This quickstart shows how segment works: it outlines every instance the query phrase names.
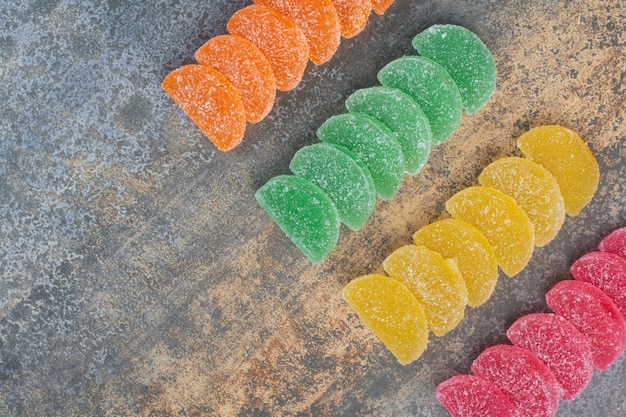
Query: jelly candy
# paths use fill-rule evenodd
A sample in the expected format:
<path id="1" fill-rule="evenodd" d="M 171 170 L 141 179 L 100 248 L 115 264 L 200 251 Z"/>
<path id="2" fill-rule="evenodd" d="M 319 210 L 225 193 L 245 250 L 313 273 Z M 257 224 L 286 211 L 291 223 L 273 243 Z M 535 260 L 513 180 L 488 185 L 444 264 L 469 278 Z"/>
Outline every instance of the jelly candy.
<path id="1" fill-rule="evenodd" d="M 333 4 L 337 12 L 339 18 L 342 37 L 350 38 L 360 33 L 365 27 L 370 15 L 372 7 L 371 0 L 333 0 Z"/>
<path id="2" fill-rule="evenodd" d="M 595 158 L 583 140 L 573 131 L 560 126 L 549 125 L 535 128 L 527 132 L 520 137 L 517 145 L 525 156 L 550 171 L 557 181 L 564 200 L 566 213 L 572 216 L 576 215 L 589 203 L 597 188 L 599 180 L 599 168 Z"/>
<path id="3" fill-rule="evenodd" d="M 274 9 L 280 13 L 292 19 L 302 30 L 306 37 L 308 43 L 310 58 L 315 64 L 320 65 L 330 60 L 335 53 L 340 43 L 340 35 L 341 35 L 339 18 L 331 0 L 255 0 L 256 4 L 268 6 Z"/>
<path id="4" fill-rule="evenodd" d="M 423 307 L 417 300 L 408 288 L 398 281 L 382 275 L 367 275 L 353 280 L 345 286 L 342 292 L 342 296 L 357 313 L 363 321 L 378 337 L 402 365 L 407 364 L 420 357 L 426 347 L 428 340 L 428 328 Z"/>
<path id="5" fill-rule="evenodd" d="M 457 375 L 441 383 L 437 386 L 435 395 L 437 399 L 453 417 L 517 417 L 517 410 L 506 394 L 492 383 L 480 377 L 472 375 Z"/>
<path id="6" fill-rule="evenodd" d="M 563 317 L 553 314 L 529 314 L 518 319 L 507 331 L 507 337 L 517 346 L 529 350 L 545 363 L 552 372 L 563 390 L 561 396 L 565 400 L 571 400 L 577 397 L 584 389 L 592 378 L 593 372 L 593 361 L 591 347 L 586 337 L 571 323 Z"/>
<path id="7" fill-rule="evenodd" d="M 256 192 L 255 197 L 260 205 L 270 216 L 301 251 L 314 263 L 320 263 L 336 244 L 339 232 L 339 221 L 337 211 L 332 201 L 319 187 L 300 177 L 283 175 L 272 178 Z"/>
<path id="8" fill-rule="evenodd" d="M 516 407 L 520 417 L 549 417 L 557 414 L 559 395 L 561 388 L 554 376 L 544 363 L 529 351 L 515 346 L 505 345 L 496 345 L 486 349 L 476 358 L 471 367 L 473 373 L 491 382 L 502 390 Z"/>
<path id="9" fill-rule="evenodd" d="M 400 281 L 409 288 L 424 307 L 428 325 L 436 336 L 442 336 L 455 327 L 462 320 L 467 302 L 467 291 L 461 275 L 454 261 L 444 259 L 441 255 L 422 246 L 406 245 L 394 251 L 383 263 L 384 270 L 391 277 Z"/>
<path id="10" fill-rule="evenodd" d="M 293 173 L 308 180 L 321 188 L 330 198 L 336 206 L 340 221 L 353 230 L 357 230 L 363 226 L 373 211 L 376 199 L 375 187 L 369 170 L 347 149 L 337 145 L 322 143 L 312 145 L 302 148 L 296 153 L 290 164 L 290 168 Z"/>
<path id="11" fill-rule="evenodd" d="M 378 74 L 379 81 L 385 86 L 397 88 L 410 95 L 422 109 L 429 122 L 433 137 L 433 143 L 437 145 L 443 142 L 454 133 L 460 123 L 462 112 L 461 97 L 457 86 L 446 70 L 440 65 L 428 58 L 415 56 L 405 56 L 392 61 L 380 70 Z"/>
<path id="12" fill-rule="evenodd" d="M 383 15 L 392 4 L 393 4 L 394 0 L 372 0 L 372 7 L 375 12 L 379 15 Z"/>
<path id="13" fill-rule="evenodd" d="M 466 222 L 480 230 L 486 237 L 492 247 L 499 265 L 505 274 L 511 277 L 520 272 L 528 264 L 534 249 L 534 233 L 533 226 L 524 210 L 509 196 L 490 187 L 474 186 L 462 190 L 451 197 L 446 203 L 446 210 L 456 219 Z"/>
<path id="14" fill-rule="evenodd" d="M 402 148 L 405 166 L 405 172 L 412 175 L 419 171 L 427 161 L 430 151 L 432 140 L 432 135 L 428 121 L 421 109 L 410 96 L 397 89 L 382 86 L 378 86 L 355 91 L 346 101 L 345 105 L 350 113 L 361 113 L 375 118 L 387 126 L 394 134 Z"/>
<path id="15" fill-rule="evenodd" d="M 561 228 L 565 218 L 564 202 L 557 183 L 553 176 L 543 167 L 525 158 L 510 157 L 497 160 L 486 167 L 478 178 L 480 185 L 494 188 L 514 198 L 517 204 L 526 212 L 534 227 L 536 246 L 543 246 L 553 239 Z"/>
<path id="16" fill-rule="evenodd" d="M 623 352 L 626 345 L 626 322 L 614 303 L 604 292 L 590 284 L 585 282 L 570 280 L 558 282 L 547 294 L 546 299 L 547 303 L 554 312 L 570 321 L 586 336 L 590 343 L 592 350 L 594 367 L 602 371 L 608 368 Z"/>
<path id="17" fill-rule="evenodd" d="M 498 277 L 498 267 L 495 255 L 487 239 L 478 229 L 464 222 L 454 219 L 444 219 L 422 227 L 412 236 L 416 245 L 422 245 L 433 251 L 438 252 L 445 258 L 454 259 L 461 273 L 468 292 L 468 304 L 473 307 L 481 305 L 490 297 L 495 288 Z"/>
<path id="18" fill-rule="evenodd" d="M 609 252 L 592 252 L 584 255 L 575 262 L 569 269 L 576 280 L 590 283 L 598 288 L 611 298 L 624 317 L 626 318 L 626 260 L 620 256 Z"/>
<path id="19" fill-rule="evenodd" d="M 608 252 L 616 254 L 626 258 L 626 227 L 623 227 L 616 230 L 602 240 L 599 245 L 599 249 L 604 252 Z"/>
<path id="20" fill-rule="evenodd" d="M 237 146 L 241 141 L 244 135 L 246 122 L 244 107 L 238 92 L 223 74 L 212 68 L 196 64 L 183 66 L 169 73 L 162 82 L 162 87 L 220 150 L 227 151 Z"/>
<path id="21" fill-rule="evenodd" d="M 318 137 L 324 142 L 337 144 L 345 147 L 355 154 L 365 165 L 371 173 L 377 193 L 383 199 L 390 199 L 399 188 L 403 178 L 404 164 L 402 150 L 397 140 L 392 136 L 390 131 L 373 119 L 362 115 L 348 113 L 331 117 L 320 126 L 317 132 Z"/>
<path id="22" fill-rule="evenodd" d="M 209 66 L 214 68 L 223 74 L 239 92 L 245 111 L 247 120 L 251 123 L 256 123 L 266 117 L 273 107 L 276 89 L 276 83 L 270 63 L 260 50 L 246 39 L 231 35 L 220 35 L 211 39 L 195 52 L 195 58 L 200 64 Z"/>
<path id="23" fill-rule="evenodd" d="M 494 92 L 496 84 L 496 67 L 494 58 L 487 47 L 474 33 L 467 29 L 456 25 L 434 25 L 414 37 L 413 46 L 421 56 L 430 58 L 445 68 L 454 80 L 460 92 L 464 108 L 468 114 L 474 114 L 486 104 Z"/>
<path id="24" fill-rule="evenodd" d="M 288 91 L 296 87 L 302 79 L 309 57 L 309 49 L 305 35 L 293 20 L 268 7 L 259 5 L 251 5 L 236 12 L 227 23 L 227 29 L 229 33 L 245 38 L 252 43 L 263 53 L 270 63 L 275 77 L 277 89 L 283 91 Z"/>

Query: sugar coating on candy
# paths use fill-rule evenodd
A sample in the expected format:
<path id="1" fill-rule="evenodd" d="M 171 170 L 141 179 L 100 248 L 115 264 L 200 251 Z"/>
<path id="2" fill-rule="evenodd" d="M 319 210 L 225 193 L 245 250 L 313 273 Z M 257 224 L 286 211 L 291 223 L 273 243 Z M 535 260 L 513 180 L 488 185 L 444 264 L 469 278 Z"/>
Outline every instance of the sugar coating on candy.
<path id="1" fill-rule="evenodd" d="M 369 171 L 352 152 L 340 146 L 326 143 L 318 143 L 300 149 L 294 156 L 290 164 L 290 168 L 293 173 L 308 180 L 321 188 L 330 198 L 336 206 L 340 221 L 353 230 L 357 230 L 363 226 L 373 211 L 376 199 L 376 192 L 372 177 Z"/>
<path id="2" fill-rule="evenodd" d="M 546 302 L 555 313 L 564 317 L 577 327 L 588 339 L 592 348 L 594 367 L 599 370 L 605 370 L 622 355 L 626 346 L 626 322 L 614 303 L 603 291 L 588 283 L 574 280 L 568 280 L 557 283 L 546 295 Z"/>
<path id="3" fill-rule="evenodd" d="M 270 63 L 276 82 L 277 90 L 288 91 L 296 87 L 302 78 L 309 59 L 309 48 L 305 35 L 292 19 L 282 15 L 270 7 L 258 5 L 251 5 L 240 10 L 233 14 L 227 24 L 227 29 L 229 33 L 245 38 L 252 43 L 263 53 Z"/>
<path id="4" fill-rule="evenodd" d="M 434 25 L 415 36 L 412 43 L 420 55 L 430 58 L 444 67 L 454 80 L 459 89 L 464 108 L 468 114 L 474 114 L 486 104 L 494 92 L 496 84 L 496 67 L 494 58 L 485 44 L 474 33 L 467 29 L 456 25 Z"/>
<path id="5" fill-rule="evenodd" d="M 464 222 L 454 219 L 444 219 L 422 227 L 412 236 L 416 245 L 421 245 L 441 254 L 445 259 L 454 259 L 461 273 L 468 292 L 468 304 L 473 307 L 481 305 L 491 296 L 497 283 L 498 275 L 498 266 L 494 252 L 486 237 L 476 228 Z"/>
<path id="6" fill-rule="evenodd" d="M 520 272 L 528 263 L 533 253 L 535 237 L 533 226 L 525 211 L 509 196 L 491 187 L 473 186 L 460 191 L 451 197 L 446 203 L 446 210 L 456 219 L 466 222 L 480 230 L 486 237 L 494 251 L 498 264 L 505 274 L 511 277 Z"/>
<path id="7" fill-rule="evenodd" d="M 162 82 L 162 87 L 216 146 L 220 151 L 228 151 L 239 145 L 244 135 L 246 120 L 244 107 L 239 93 L 223 74 L 212 68 L 196 64 L 183 66 L 169 73 Z"/>
<path id="8" fill-rule="evenodd" d="M 400 145 L 391 132 L 380 123 L 369 117 L 362 115 L 348 113 L 334 116 L 326 120 L 317 130 L 317 134 L 321 141 L 328 143 L 333 143 L 345 147 L 355 154 L 365 165 L 371 173 L 377 193 L 383 199 L 390 199 L 399 188 L 403 179 L 404 167 L 403 153 Z"/>
<path id="9" fill-rule="evenodd" d="M 344 287 L 342 295 L 345 300 L 355 311 L 363 321 L 378 337 L 397 359 L 401 364 L 405 365 L 419 358 L 426 348 L 428 340 L 428 328 L 423 307 L 407 287 L 398 281 L 382 275 L 366 275 L 353 280 Z"/>
<path id="10" fill-rule="evenodd" d="M 602 240 L 599 245 L 599 249 L 604 252 L 614 253 L 623 257 L 626 258 L 626 227 L 618 229 L 614 231 Z"/>
<path id="11" fill-rule="evenodd" d="M 406 245 L 394 251 L 383 263 L 384 270 L 391 277 L 398 280 L 408 287 L 424 307 L 429 327 L 438 336 L 442 336 L 457 326 L 464 316 L 465 307 L 467 303 L 467 290 L 461 274 L 453 260 L 446 260 L 438 253 L 428 249 L 424 246 Z"/>
<path id="12" fill-rule="evenodd" d="M 527 350 L 515 346 L 505 345 L 497 345 L 488 348 L 475 359 L 471 367 L 473 373 L 491 382 L 502 390 L 516 407 L 520 417 L 550 417 L 556 414 L 558 407 L 559 394 L 561 389 L 555 377 L 546 365 L 533 354 Z"/>
<path id="13" fill-rule="evenodd" d="M 267 6 L 292 19 L 302 30 L 308 42 L 310 58 L 315 64 L 320 65 L 330 60 L 335 53 L 339 46 L 341 33 L 339 17 L 335 8 L 331 0 L 254 0 L 256 4 Z"/>
<path id="14" fill-rule="evenodd" d="M 383 15 L 392 4 L 393 4 L 394 0 L 372 0 L 372 7 L 375 12 L 379 15 Z"/>
<path id="15" fill-rule="evenodd" d="M 435 145 L 442 143 L 455 132 L 461 120 L 462 112 L 462 106 L 461 97 L 457 86 L 446 70 L 440 65 L 428 58 L 415 56 L 405 56 L 392 61 L 380 70 L 378 74 L 379 81 L 385 86 L 397 88 L 410 95 L 421 108 L 428 119 L 433 136 L 433 141 Z"/>
<path id="16" fill-rule="evenodd" d="M 247 120 L 251 123 L 256 123 L 265 118 L 272 108 L 274 103 L 276 88 L 276 81 L 270 63 L 260 50 L 253 44 L 242 37 L 231 35 L 220 35 L 211 39 L 196 51 L 195 58 L 200 64 L 213 67 L 224 75 L 239 92 L 245 111 Z"/>
<path id="17" fill-rule="evenodd" d="M 560 126 L 548 125 L 532 129 L 521 136 L 518 140 L 517 146 L 526 157 L 541 165 L 553 174 L 558 184 L 564 200 L 566 214 L 573 216 L 577 215 L 591 200 L 598 186 L 599 178 L 599 169 L 596 159 L 580 136 L 572 130 Z"/>
<path id="18" fill-rule="evenodd" d="M 519 347 L 529 350 L 545 363 L 552 372 L 563 390 L 561 396 L 565 400 L 571 400 L 577 397 L 584 389 L 592 378 L 593 372 L 593 359 L 591 346 L 586 337 L 570 322 L 559 315 L 539 313 L 523 316 L 511 325 L 507 331 L 507 336 L 512 343 Z"/>
<path id="19" fill-rule="evenodd" d="M 381 86 L 377 86 L 358 90 L 348 97 L 345 104 L 349 112 L 365 114 L 375 118 L 383 123 L 392 131 L 402 148 L 405 166 L 405 172 L 412 175 L 418 172 L 426 162 L 430 153 L 432 142 L 432 134 L 428 120 L 421 109 L 410 96 L 397 89 Z"/>
<path id="20" fill-rule="evenodd" d="M 337 211 L 332 201 L 319 187 L 300 177 L 283 175 L 272 178 L 256 192 L 255 197 L 260 205 L 303 253 L 314 263 L 320 263 L 335 246 L 339 235 L 339 221 Z"/>
<path id="21" fill-rule="evenodd" d="M 620 256 L 613 253 L 605 252 L 592 252 L 584 255 L 575 262 L 569 269 L 576 280 L 590 283 L 601 290 L 612 299 L 624 317 L 626 317 L 626 260 Z"/>
<path id="22" fill-rule="evenodd" d="M 474 375 L 457 375 L 439 384 L 436 389 L 435 395 L 437 399 L 453 417 L 516 417 L 518 412 L 514 405 L 508 398 L 504 392 L 489 381 Z"/>
<path id="23" fill-rule="evenodd" d="M 333 4 L 337 12 L 340 21 L 341 35 L 346 38 L 350 38 L 360 33 L 365 27 L 370 15 L 372 7 L 372 3 L 371 0 L 333 0 Z"/>
<path id="24" fill-rule="evenodd" d="M 494 188 L 514 198 L 518 205 L 526 212 L 534 227 L 536 246 L 543 246 L 552 240 L 561 228 L 565 218 L 564 202 L 558 185 L 552 174 L 540 165 L 526 158 L 510 157 L 497 160 L 486 167 L 479 176 L 478 180 L 481 185 Z"/>

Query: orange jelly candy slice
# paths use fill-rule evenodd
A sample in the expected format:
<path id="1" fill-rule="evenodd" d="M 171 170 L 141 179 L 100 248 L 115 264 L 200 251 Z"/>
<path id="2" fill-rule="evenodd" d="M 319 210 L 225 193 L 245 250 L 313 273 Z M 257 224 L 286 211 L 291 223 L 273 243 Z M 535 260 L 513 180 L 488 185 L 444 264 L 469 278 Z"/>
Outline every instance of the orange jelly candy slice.
<path id="1" fill-rule="evenodd" d="M 239 93 L 226 77 L 213 68 L 200 65 L 185 65 L 169 73 L 162 82 L 162 87 L 221 151 L 227 151 L 232 149 L 240 143 L 244 135 L 246 121 L 244 108 Z"/>
<path id="2" fill-rule="evenodd" d="M 279 13 L 272 8 L 260 5 L 251 5 L 236 12 L 227 23 L 227 29 L 230 34 L 245 38 L 253 44 L 263 53 L 270 63 L 276 82 L 277 89 L 281 91 L 288 91 L 296 87 L 303 77 L 309 57 L 309 48 L 305 35 L 293 20 Z"/>
<path id="3" fill-rule="evenodd" d="M 526 212 L 517 204 L 513 198 L 495 189 L 489 187 L 475 186 L 462 190 L 451 197 L 446 203 L 446 209 L 454 218 L 470 224 L 479 229 L 486 237 L 493 249 L 499 265 L 505 274 L 511 277 L 520 272 L 528 263 L 533 253 L 535 239 L 534 228 Z"/>
<path id="4" fill-rule="evenodd" d="M 468 292 L 468 305 L 475 307 L 484 303 L 492 294 L 497 283 L 498 275 L 498 266 L 495 255 L 491 246 L 484 234 L 474 227 L 464 222 L 454 219 L 444 219 L 422 227 L 412 236 L 416 245 L 422 245 L 433 251 L 440 253 L 444 258 L 453 259 L 456 263 L 461 273 Z"/>
<path id="5" fill-rule="evenodd" d="M 566 213 L 572 216 L 577 215 L 590 201 L 598 187 L 599 177 L 599 169 L 596 159 L 580 136 L 572 130 L 557 125 L 548 125 L 532 129 L 521 136 L 518 140 L 517 146 L 526 157 L 543 166 L 555 177 L 564 200 Z"/>
<path id="6" fill-rule="evenodd" d="M 391 277 L 400 281 L 412 291 L 418 301 L 424 305 L 426 317 L 430 328 L 437 336 L 442 336 L 457 326 L 464 316 L 465 307 L 467 303 L 467 290 L 461 274 L 453 260 L 446 260 L 438 253 L 423 246 L 407 245 L 394 251 L 383 263 L 384 270 Z"/>
<path id="7" fill-rule="evenodd" d="M 365 27 L 370 15 L 372 7 L 372 3 L 371 0 L 333 0 L 333 4 L 337 12 L 340 21 L 341 35 L 346 38 L 350 38 L 355 36 L 361 32 Z"/>
<path id="8" fill-rule="evenodd" d="M 383 15 L 392 4 L 393 4 L 394 0 L 372 0 L 372 6 L 374 11 L 379 15 Z"/>
<path id="9" fill-rule="evenodd" d="M 405 365 L 419 358 L 426 348 L 428 339 L 428 327 L 423 307 L 407 287 L 398 281 L 385 276 L 372 274 L 360 277 L 353 280 L 345 286 L 342 292 L 342 296 L 371 330 L 375 333 L 401 364 Z"/>
<path id="10" fill-rule="evenodd" d="M 333 5 L 331 0 L 255 0 L 256 4 L 268 6 L 274 9 L 280 13 L 292 19 L 303 31 L 307 39 L 310 53 L 310 58 L 315 64 L 320 65 L 331 59 L 339 46 L 341 33 L 339 19 L 337 11 Z"/>
<path id="11" fill-rule="evenodd" d="M 251 123 L 257 123 L 267 116 L 273 107 L 276 89 L 276 81 L 270 63 L 260 50 L 253 44 L 242 37 L 230 35 L 220 35 L 211 39 L 195 52 L 195 58 L 201 64 L 215 68 L 224 75 L 239 92 L 244 106 L 247 120 Z"/>
<path id="12" fill-rule="evenodd" d="M 534 226 L 536 246 L 543 246 L 552 240 L 561 228 L 565 218 L 564 202 L 558 185 L 551 173 L 541 166 L 526 158 L 508 157 L 495 161 L 485 168 L 478 179 L 481 185 L 494 188 L 514 198 L 517 203 L 527 214 Z"/>

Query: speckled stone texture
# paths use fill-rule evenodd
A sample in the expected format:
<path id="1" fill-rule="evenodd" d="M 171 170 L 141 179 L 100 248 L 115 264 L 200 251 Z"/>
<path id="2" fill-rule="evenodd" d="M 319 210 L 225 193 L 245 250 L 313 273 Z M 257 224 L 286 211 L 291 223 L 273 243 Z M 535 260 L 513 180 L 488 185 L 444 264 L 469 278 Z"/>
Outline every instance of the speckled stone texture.
<path id="1" fill-rule="evenodd" d="M 613 229 L 626 225 L 626 125 L 624 119 L 626 87 L 626 6 L 617 1 L 509 1 L 397 0 L 383 17 L 372 14 L 364 33 L 342 42 L 336 57 L 320 68 L 310 64 L 302 82 L 293 92 L 280 93 L 268 119 L 249 128 L 242 145 L 226 155 L 216 150 L 159 86 L 166 73 L 193 60 L 194 51 L 212 36 L 224 33 L 228 17 L 251 2 L 242 0 L 107 0 L 0 1 L 0 416 L 367 416 L 446 416 L 434 395 L 436 385 L 455 374 L 467 373 L 474 358 L 486 347 L 505 341 L 505 329 L 523 314 L 546 311 L 545 292 L 568 275 L 568 267 L 581 255 L 592 250 Z M 513 279 L 502 276 L 489 302 L 468 311 L 458 328 L 441 338 L 433 336 L 421 360 L 401 367 L 340 298 L 340 290 L 353 276 L 382 271 L 382 260 L 395 249 L 410 242 L 414 230 L 439 218 L 446 200 L 458 190 L 474 184 L 480 171 L 495 158 L 517 154 L 514 141 L 528 128 L 548 123 L 564 125 L 581 133 L 598 159 L 602 176 L 596 196 L 577 218 L 568 217 L 554 242 L 537 249 L 527 268 Z M 456 23 L 476 32 L 494 53 L 498 71 L 497 90 L 488 105 L 472 117 L 464 115 L 459 130 L 433 153 L 420 174 L 405 178 L 399 193 L 389 201 L 378 201 L 373 217 L 359 232 L 342 231 L 337 247 L 322 265 L 312 266 L 254 201 L 254 192 L 272 176 L 288 173 L 289 160 L 300 147 L 317 142 L 315 131 L 327 117 L 343 112 L 343 102 L 355 89 L 375 85 L 377 71 L 389 61 L 412 51 L 411 38 L 434 23 Z M 558 416 L 626 416 L 626 357 L 621 358 L 605 372 L 596 374 L 579 399 L 560 405 Z"/>

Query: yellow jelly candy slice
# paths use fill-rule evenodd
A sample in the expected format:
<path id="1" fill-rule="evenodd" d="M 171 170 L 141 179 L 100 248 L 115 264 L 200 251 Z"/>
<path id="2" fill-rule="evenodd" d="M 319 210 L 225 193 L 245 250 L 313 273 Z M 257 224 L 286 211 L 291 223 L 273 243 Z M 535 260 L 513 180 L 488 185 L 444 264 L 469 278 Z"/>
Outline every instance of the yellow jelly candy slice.
<path id="1" fill-rule="evenodd" d="M 564 201 L 557 183 L 555 179 L 549 171 L 529 159 L 516 157 L 508 157 L 495 161 L 485 168 L 478 179 L 481 185 L 494 188 L 514 198 L 518 205 L 526 212 L 534 227 L 535 233 L 535 246 L 543 246 L 551 241 L 559 231 L 565 219 Z"/>
<path id="2" fill-rule="evenodd" d="M 520 272 L 528 263 L 533 253 L 535 239 L 534 228 L 525 211 L 517 204 L 513 198 L 495 189 L 488 187 L 477 186 L 464 189 L 452 196 L 446 203 L 446 209 L 454 218 L 470 224 L 479 229 L 486 237 L 493 249 L 499 265 L 505 274 L 511 277 Z"/>
<path id="3" fill-rule="evenodd" d="M 407 287 L 398 281 L 385 276 L 372 274 L 360 277 L 353 280 L 345 286 L 342 292 L 342 296 L 355 311 L 363 321 L 379 338 L 402 365 L 407 364 L 419 358 L 426 348 L 428 339 L 428 328 L 423 307 Z"/>
<path id="4" fill-rule="evenodd" d="M 433 251 L 438 252 L 444 257 L 455 261 L 466 285 L 468 294 L 468 304 L 473 307 L 483 304 L 492 294 L 497 283 L 498 275 L 498 266 L 495 255 L 491 246 L 484 234 L 474 227 L 464 222 L 454 219 L 444 219 L 420 228 L 413 236 L 414 244 L 424 246 Z"/>
<path id="5" fill-rule="evenodd" d="M 521 136 L 518 140 L 517 146 L 526 157 L 543 166 L 555 177 L 564 200 L 566 213 L 572 216 L 577 215 L 589 202 L 597 189 L 599 180 L 599 169 L 596 159 L 580 136 L 572 130 L 557 125 L 548 125 L 532 129 Z"/>
<path id="6" fill-rule="evenodd" d="M 419 302 L 424 305 L 426 317 L 430 328 L 437 336 L 442 336 L 457 326 L 464 316 L 465 307 L 467 303 L 467 290 L 461 274 L 453 260 L 446 260 L 438 253 L 423 246 L 407 245 L 394 251 L 383 263 L 384 269 L 390 277 L 397 279 L 411 290 Z"/>

